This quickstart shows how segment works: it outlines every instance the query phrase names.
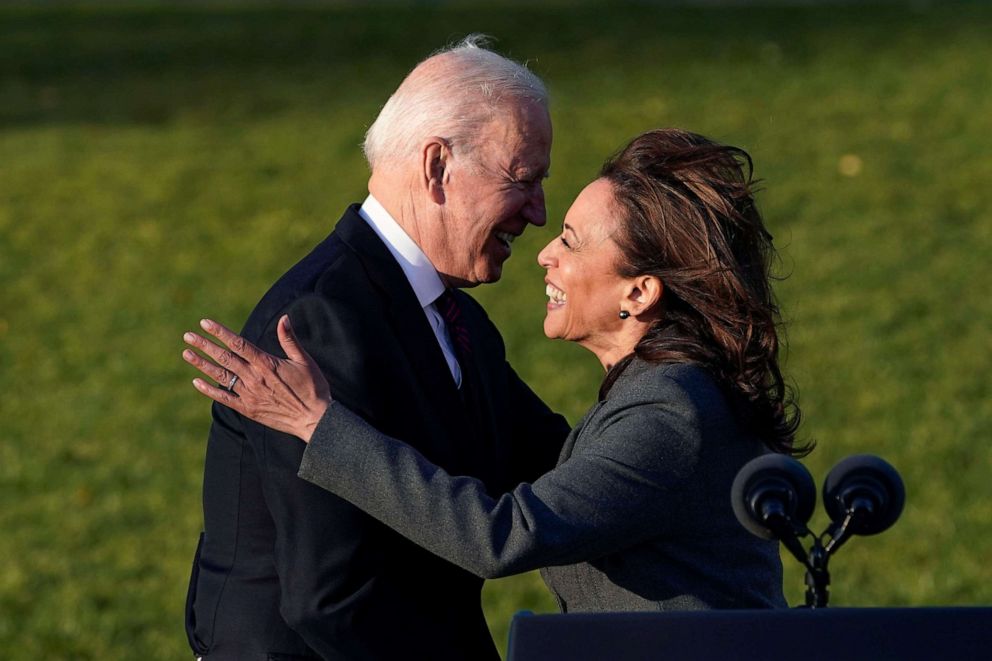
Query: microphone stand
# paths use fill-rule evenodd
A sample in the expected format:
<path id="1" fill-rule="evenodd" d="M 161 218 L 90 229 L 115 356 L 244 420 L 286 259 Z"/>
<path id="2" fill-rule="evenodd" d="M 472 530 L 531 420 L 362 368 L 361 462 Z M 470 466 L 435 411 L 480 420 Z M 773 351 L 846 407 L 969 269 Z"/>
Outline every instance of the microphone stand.
<path id="1" fill-rule="evenodd" d="M 777 526 L 776 530 L 781 536 L 782 542 L 794 557 L 806 568 L 805 583 L 806 587 L 805 600 L 805 607 L 811 609 L 827 607 L 829 599 L 830 574 L 828 568 L 829 559 L 851 536 L 859 521 L 867 514 L 871 513 L 873 505 L 865 499 L 857 499 L 841 522 L 834 522 L 818 537 L 804 525 L 798 529 L 793 526 Z M 803 548 L 798 538 L 809 535 L 814 539 L 808 554 Z M 830 541 L 823 542 L 828 536 Z"/>
<path id="2" fill-rule="evenodd" d="M 828 606 L 830 575 L 828 569 L 828 563 L 830 555 L 822 543 L 819 537 L 814 536 L 814 542 L 810 550 L 808 561 L 803 563 L 807 569 L 805 577 L 806 591 L 805 596 L 806 602 L 805 607 L 812 609 Z"/>

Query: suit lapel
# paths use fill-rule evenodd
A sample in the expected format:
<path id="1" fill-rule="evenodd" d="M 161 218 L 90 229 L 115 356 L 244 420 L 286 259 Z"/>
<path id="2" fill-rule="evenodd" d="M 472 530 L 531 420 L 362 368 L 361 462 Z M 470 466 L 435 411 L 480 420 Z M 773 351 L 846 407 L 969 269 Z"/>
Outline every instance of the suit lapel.
<path id="1" fill-rule="evenodd" d="M 508 381 L 509 369 L 506 363 L 506 354 L 502 339 L 483 309 L 465 291 L 459 291 L 457 295 L 469 332 L 473 360 L 470 367 L 475 386 L 474 406 L 473 410 L 477 441 L 472 474 L 482 478 L 493 496 L 514 489 L 518 481 L 507 481 L 508 476 L 520 475 L 520 466 L 514 464 L 521 459 L 514 454 L 518 439 L 510 437 L 522 432 L 507 415 L 513 405 L 509 398 L 510 388 Z"/>
<path id="2" fill-rule="evenodd" d="M 380 293 L 393 337 L 400 346 L 415 375 L 425 399 L 434 405 L 434 411 L 424 411 L 424 418 L 446 430 L 445 439 L 432 437 L 431 442 L 442 456 L 451 457 L 450 439 L 458 436 L 464 423 L 460 398 L 436 337 L 410 284 L 399 265 L 380 238 L 357 212 L 359 205 L 352 205 L 339 223 L 336 230 L 343 242 L 351 248 L 361 261 L 369 278 Z M 445 468 L 452 469 L 445 461 Z"/>
<path id="3" fill-rule="evenodd" d="M 491 333 L 486 331 L 485 322 L 478 313 L 477 307 L 469 301 L 469 295 L 458 290 L 456 296 L 463 319 L 469 333 L 471 360 L 462 366 L 464 377 L 471 379 L 482 418 L 478 421 L 492 430 L 492 403 L 497 401 L 493 389 L 498 375 L 495 371 L 494 361 L 500 354 L 497 348 L 490 346 L 492 340 Z"/>

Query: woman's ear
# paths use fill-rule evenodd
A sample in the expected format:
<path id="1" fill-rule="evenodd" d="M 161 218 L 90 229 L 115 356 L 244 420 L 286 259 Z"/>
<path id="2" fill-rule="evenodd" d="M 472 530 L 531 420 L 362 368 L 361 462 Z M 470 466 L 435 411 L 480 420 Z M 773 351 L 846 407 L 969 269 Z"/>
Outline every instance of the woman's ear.
<path id="1" fill-rule="evenodd" d="M 661 306 L 664 290 L 663 282 L 657 277 L 652 275 L 640 275 L 631 279 L 627 291 L 625 308 L 632 316 L 637 317 L 659 311 Z"/>
<path id="2" fill-rule="evenodd" d="M 424 143 L 421 150 L 422 158 L 423 185 L 434 204 L 445 204 L 445 199 L 444 187 L 448 179 L 448 168 L 450 164 L 451 152 L 446 141 L 439 137 L 430 137 Z"/>

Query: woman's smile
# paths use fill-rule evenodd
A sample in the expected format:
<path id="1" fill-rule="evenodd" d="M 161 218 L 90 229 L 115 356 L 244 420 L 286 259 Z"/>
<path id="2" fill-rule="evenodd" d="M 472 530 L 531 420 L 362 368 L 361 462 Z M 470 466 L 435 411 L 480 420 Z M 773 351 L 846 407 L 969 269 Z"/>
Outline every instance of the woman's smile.
<path id="1" fill-rule="evenodd" d="M 553 310 L 564 306 L 567 300 L 567 294 L 550 282 L 546 280 L 546 294 L 549 298 L 548 307 L 549 310 Z"/>

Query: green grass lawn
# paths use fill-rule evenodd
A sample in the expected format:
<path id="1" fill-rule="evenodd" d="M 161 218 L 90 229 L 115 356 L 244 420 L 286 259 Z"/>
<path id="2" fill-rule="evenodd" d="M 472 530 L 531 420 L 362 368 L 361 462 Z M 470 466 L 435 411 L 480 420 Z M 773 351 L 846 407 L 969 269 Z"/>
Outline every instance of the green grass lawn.
<path id="1" fill-rule="evenodd" d="M 836 460 L 855 451 L 881 454 L 903 472 L 909 497 L 902 520 L 883 536 L 852 541 L 832 563 L 835 605 L 989 604 L 992 600 L 992 387 L 992 39 L 992 7 L 934 4 L 930 7 L 738 9 L 466 7 L 265 9 L 0 9 L 0 649 L 5 659 L 176 659 L 187 654 L 181 618 L 189 565 L 201 523 L 199 492 L 209 406 L 189 385 L 193 371 L 180 360 L 181 334 L 205 314 L 238 326 L 270 283 L 329 232 L 346 203 L 362 199 L 367 174 L 357 145 L 378 107 L 413 64 L 438 46 L 475 30 L 496 35 L 499 50 L 530 63 L 551 85 L 556 132 L 548 200 L 552 227 L 606 155 L 643 129 L 682 126 L 749 149 L 765 186 L 759 200 L 782 253 L 780 295 L 790 325 L 788 373 L 798 386 L 806 416 L 802 434 L 820 444 L 806 462 L 819 481 Z M 574 420 L 592 403 L 599 376 L 596 360 L 576 347 L 545 341 L 540 331 L 545 289 L 534 257 L 554 230 L 532 230 L 518 243 L 502 283 L 475 291 L 504 332 L 513 364 L 547 401 Z M 489 583 L 486 613 L 501 645 L 516 609 L 554 610 L 539 578 L 534 574 Z M 789 602 L 802 602 L 802 575 L 786 557 Z"/>

